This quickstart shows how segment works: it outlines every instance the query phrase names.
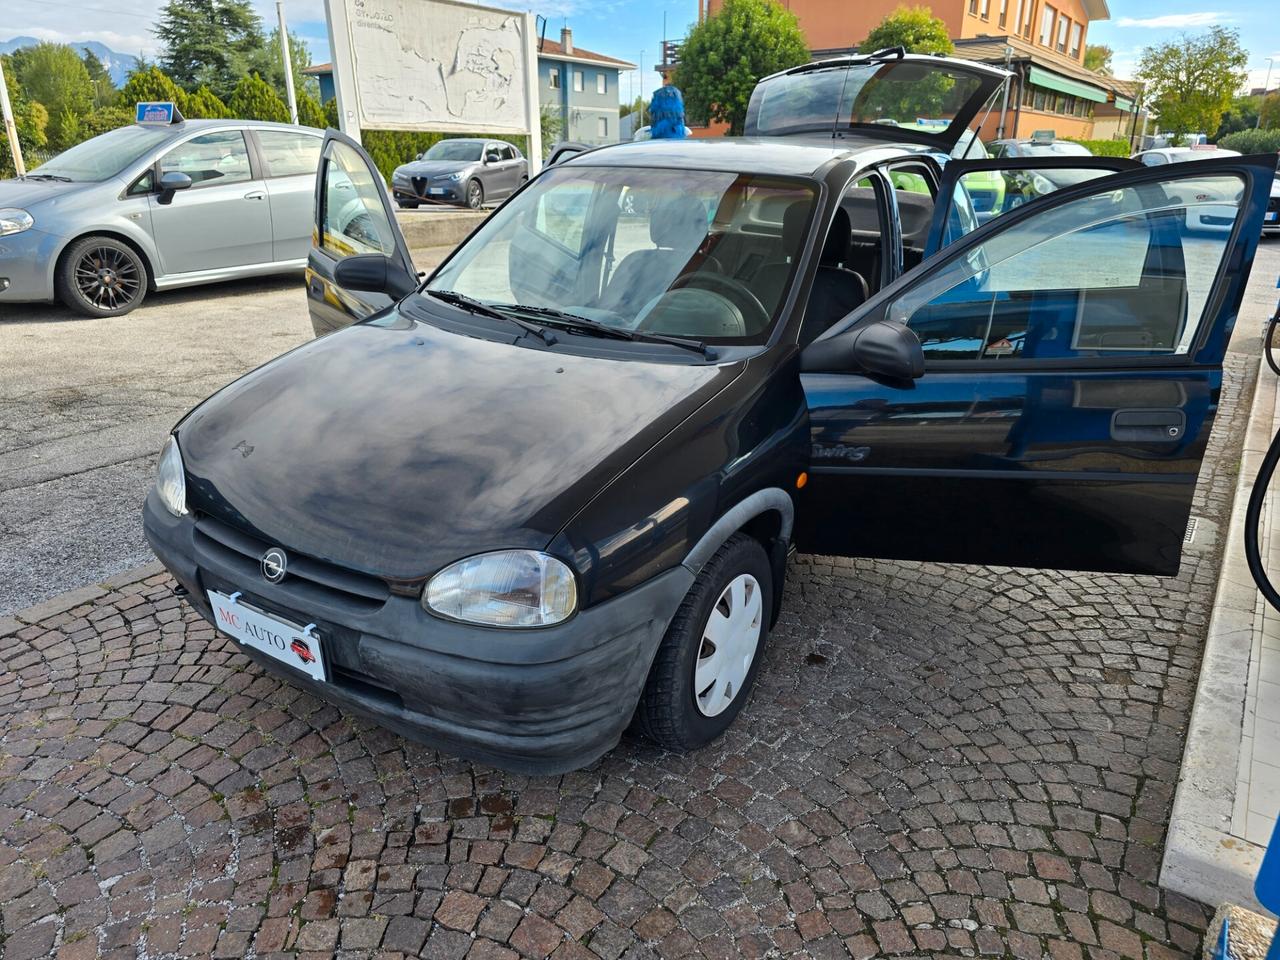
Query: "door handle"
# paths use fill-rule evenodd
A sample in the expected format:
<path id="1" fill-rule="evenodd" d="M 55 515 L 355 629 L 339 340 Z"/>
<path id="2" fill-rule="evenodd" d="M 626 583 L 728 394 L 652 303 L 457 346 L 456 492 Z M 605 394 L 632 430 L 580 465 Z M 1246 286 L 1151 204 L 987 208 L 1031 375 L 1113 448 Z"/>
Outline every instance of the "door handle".
<path id="1" fill-rule="evenodd" d="M 1186 417 L 1184 411 L 1177 409 L 1123 409 L 1115 411 L 1111 420 L 1111 436 L 1113 440 L 1144 442 L 1174 442 L 1183 438 L 1186 428 Z"/>
<path id="2" fill-rule="evenodd" d="M 245 194 L 243 199 L 250 200 L 265 200 L 265 193 L 262 191 L 252 191 Z"/>

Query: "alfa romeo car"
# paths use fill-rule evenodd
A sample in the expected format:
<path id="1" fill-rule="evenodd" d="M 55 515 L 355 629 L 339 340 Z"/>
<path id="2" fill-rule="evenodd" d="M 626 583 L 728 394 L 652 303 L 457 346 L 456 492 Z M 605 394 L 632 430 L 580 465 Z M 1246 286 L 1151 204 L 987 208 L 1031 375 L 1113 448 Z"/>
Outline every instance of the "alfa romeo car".
<path id="1" fill-rule="evenodd" d="M 184 416 L 166 443 L 144 511 L 147 537 L 194 607 L 265 667 L 322 697 L 436 747 L 519 771 L 575 769 L 611 749 L 630 725 L 667 749 L 692 750 L 720 735 L 747 703 L 780 607 L 790 552 L 1172 575 L 1223 383 L 1221 363 L 1254 255 L 1276 157 L 1238 157 L 1144 170 L 1105 159 L 949 160 L 963 132 L 1006 77 L 982 64 L 889 51 L 804 66 L 760 81 L 742 139 L 631 142 L 587 151 L 544 169 L 425 278 L 417 274 L 374 166 L 355 142 L 331 130 L 322 151 L 307 294 L 319 337 L 241 378 Z M 978 224 L 964 184 L 1022 163 L 1025 170 L 1077 164 L 1092 176 Z M 1192 237 L 1180 225 L 1198 199 L 1178 188 L 1186 176 L 1213 181 L 1235 211 L 1232 231 Z M 332 219 L 354 190 L 365 211 Z"/>

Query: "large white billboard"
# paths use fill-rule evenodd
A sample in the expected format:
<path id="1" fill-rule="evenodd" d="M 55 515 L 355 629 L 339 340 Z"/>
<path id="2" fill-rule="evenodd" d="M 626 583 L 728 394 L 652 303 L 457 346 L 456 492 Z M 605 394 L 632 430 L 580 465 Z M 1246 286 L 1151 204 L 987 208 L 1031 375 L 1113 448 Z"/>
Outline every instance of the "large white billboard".
<path id="1" fill-rule="evenodd" d="M 541 156 L 537 96 L 536 30 L 533 15 L 449 0 L 325 0 L 341 129 L 358 139 L 361 128 L 481 134 L 530 134 L 530 160 Z"/>

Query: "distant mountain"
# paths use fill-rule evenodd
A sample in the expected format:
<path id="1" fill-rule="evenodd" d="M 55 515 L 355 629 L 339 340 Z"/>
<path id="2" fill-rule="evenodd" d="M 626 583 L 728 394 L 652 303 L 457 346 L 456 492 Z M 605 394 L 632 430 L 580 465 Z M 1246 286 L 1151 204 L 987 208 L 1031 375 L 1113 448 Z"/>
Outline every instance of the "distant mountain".
<path id="1" fill-rule="evenodd" d="M 89 50 L 102 61 L 117 87 L 123 85 L 129 72 L 133 70 L 137 63 L 137 56 L 117 53 L 99 41 L 78 41 L 67 44 L 78 50 Z M 28 36 L 20 36 L 6 41 L 0 41 L 0 54 L 11 53 L 16 50 L 35 45 L 39 42 L 36 38 Z"/>

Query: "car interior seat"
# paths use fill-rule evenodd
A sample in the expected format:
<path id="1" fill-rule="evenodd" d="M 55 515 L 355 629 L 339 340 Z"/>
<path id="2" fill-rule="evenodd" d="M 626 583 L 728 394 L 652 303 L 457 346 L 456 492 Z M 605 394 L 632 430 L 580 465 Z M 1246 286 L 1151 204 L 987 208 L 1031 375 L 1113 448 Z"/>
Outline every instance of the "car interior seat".
<path id="1" fill-rule="evenodd" d="M 800 343 L 805 344 L 815 338 L 833 324 L 866 301 L 869 295 L 868 283 L 861 274 L 844 266 L 849 261 L 851 246 L 851 231 L 848 213 L 841 206 L 837 210 L 824 244 L 810 294 L 801 331 Z"/>
<path id="2" fill-rule="evenodd" d="M 649 235 L 654 248 L 634 251 L 626 255 L 617 265 L 600 300 L 600 307 L 611 310 L 625 310 L 629 302 L 637 310 L 645 301 L 666 289 L 686 268 L 706 237 L 708 229 L 706 211 L 701 203 L 690 198 L 677 195 L 658 200 L 652 210 L 649 221 Z"/>
<path id="3" fill-rule="evenodd" d="M 784 259 L 763 264 L 748 281 L 751 289 L 765 306 L 779 304 L 785 291 L 785 285 L 792 272 L 795 259 L 800 253 L 804 238 L 804 229 L 807 224 L 812 204 L 806 201 L 795 201 L 785 208 L 782 219 L 780 248 L 787 255 Z"/>

